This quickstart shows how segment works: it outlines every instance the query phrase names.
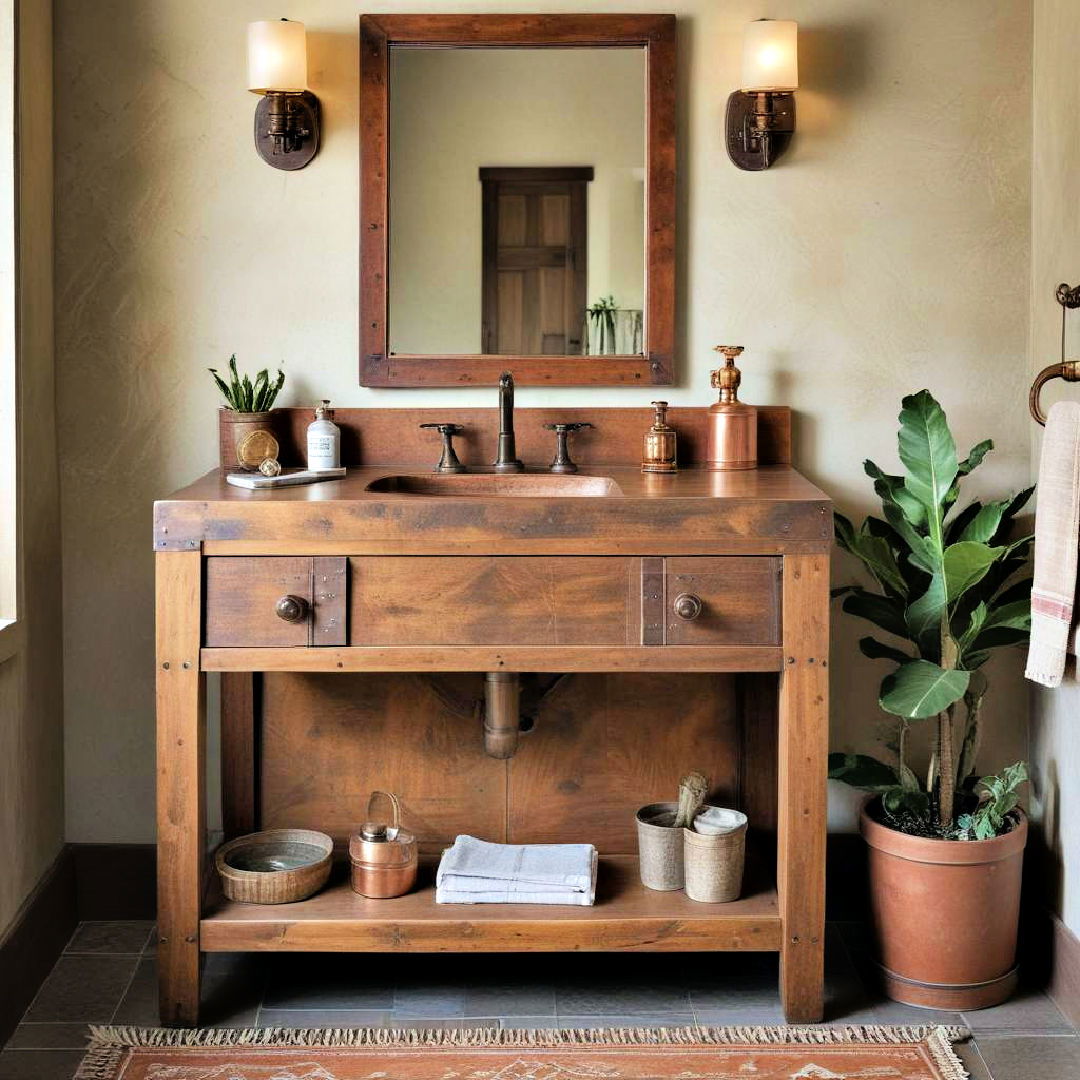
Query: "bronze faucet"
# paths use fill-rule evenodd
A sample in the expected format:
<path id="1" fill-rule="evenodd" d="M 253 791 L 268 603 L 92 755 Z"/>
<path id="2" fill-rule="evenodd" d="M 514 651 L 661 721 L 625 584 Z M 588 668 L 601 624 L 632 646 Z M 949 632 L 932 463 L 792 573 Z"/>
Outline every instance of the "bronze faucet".
<path id="1" fill-rule="evenodd" d="M 518 473 L 524 471 L 524 465 L 517 457 L 516 452 L 513 411 L 514 407 L 514 380 L 511 372 L 506 371 L 501 374 L 499 385 L 499 402 L 500 426 L 497 456 L 494 466 L 495 473 Z"/>

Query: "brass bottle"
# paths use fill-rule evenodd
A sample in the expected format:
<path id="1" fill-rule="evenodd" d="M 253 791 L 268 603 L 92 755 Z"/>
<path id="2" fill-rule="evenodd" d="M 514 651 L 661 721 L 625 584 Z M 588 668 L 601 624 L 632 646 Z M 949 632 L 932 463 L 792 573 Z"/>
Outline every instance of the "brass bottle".
<path id="1" fill-rule="evenodd" d="M 645 435 L 641 470 L 645 473 L 672 473 L 677 471 L 676 440 L 676 431 L 666 423 L 668 403 L 664 401 L 655 401 L 651 403 L 655 411 L 654 423 Z"/>
<path id="2" fill-rule="evenodd" d="M 709 408 L 707 463 L 709 469 L 718 471 L 755 469 L 757 465 L 757 408 L 738 401 L 737 393 L 742 374 L 733 361 L 745 350 L 740 346 L 716 346 L 715 351 L 722 353 L 725 358 L 725 365 L 711 373 L 711 384 L 720 390 L 719 400 Z"/>

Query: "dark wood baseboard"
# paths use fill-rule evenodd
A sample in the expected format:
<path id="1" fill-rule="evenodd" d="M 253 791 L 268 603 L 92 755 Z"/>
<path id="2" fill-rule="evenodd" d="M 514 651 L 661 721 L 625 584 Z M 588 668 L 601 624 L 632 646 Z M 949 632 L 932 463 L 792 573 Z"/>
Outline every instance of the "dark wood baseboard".
<path id="1" fill-rule="evenodd" d="M 153 920 L 156 916 L 156 849 L 154 845 L 134 844 L 68 844 L 75 866 L 76 904 L 79 920 Z"/>
<path id="2" fill-rule="evenodd" d="M 1051 913 L 1051 949 L 1050 972 L 1047 992 L 1065 1017 L 1075 1026 L 1080 1027 L 1080 939 L 1055 915 Z"/>
<path id="3" fill-rule="evenodd" d="M 154 845 L 97 844 L 66 844 L 24 903 L 0 943 L 0 1047 L 5 1043 L 66 945 L 80 920 L 151 920 L 155 918 L 155 849 Z"/>
<path id="4" fill-rule="evenodd" d="M 5 1043 L 73 933 L 77 922 L 75 863 L 70 848 L 64 847 L 24 903 L 0 943 L 0 1046 Z"/>

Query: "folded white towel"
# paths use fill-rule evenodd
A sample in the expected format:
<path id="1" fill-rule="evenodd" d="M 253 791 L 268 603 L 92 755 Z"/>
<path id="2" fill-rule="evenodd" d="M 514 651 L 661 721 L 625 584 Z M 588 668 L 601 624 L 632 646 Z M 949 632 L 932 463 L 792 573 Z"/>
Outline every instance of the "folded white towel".
<path id="1" fill-rule="evenodd" d="M 576 844 L 550 845 L 510 845 L 490 843 L 468 835 L 456 837 L 454 845 L 443 853 L 436 877 L 436 903 L 502 903 L 588 906 L 594 904 L 597 867 L 597 851 L 592 845 Z"/>

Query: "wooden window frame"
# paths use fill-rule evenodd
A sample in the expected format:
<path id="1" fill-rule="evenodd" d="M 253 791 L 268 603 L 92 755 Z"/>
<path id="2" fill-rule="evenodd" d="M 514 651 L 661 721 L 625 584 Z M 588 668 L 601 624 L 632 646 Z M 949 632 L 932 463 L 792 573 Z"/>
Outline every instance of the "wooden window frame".
<path id="1" fill-rule="evenodd" d="M 512 369 L 517 385 L 668 385 L 674 381 L 675 302 L 675 15 L 486 15 L 366 15 L 360 17 L 360 385 L 375 387 L 495 386 L 502 371 Z M 488 354 L 394 354 L 389 349 L 389 51 L 393 47 L 583 47 L 644 48 L 646 59 L 646 147 L 644 356 L 519 356 Z"/>

